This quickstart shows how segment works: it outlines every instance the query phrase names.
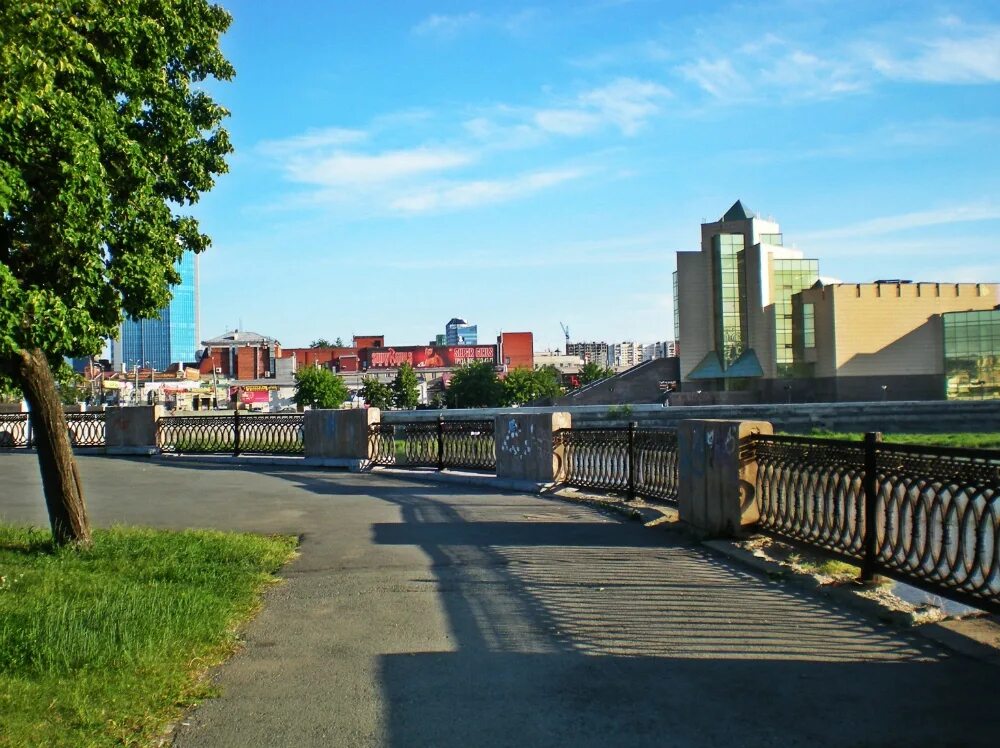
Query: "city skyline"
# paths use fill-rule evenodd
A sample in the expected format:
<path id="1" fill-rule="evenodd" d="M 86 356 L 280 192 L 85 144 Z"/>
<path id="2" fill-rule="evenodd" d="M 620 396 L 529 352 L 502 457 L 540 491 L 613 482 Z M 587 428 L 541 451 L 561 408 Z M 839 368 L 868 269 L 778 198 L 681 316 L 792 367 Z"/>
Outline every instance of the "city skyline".
<path id="1" fill-rule="evenodd" d="M 209 87 L 234 114 L 227 123 L 236 147 L 230 170 L 195 210 L 215 244 L 201 257 L 203 334 L 212 335 L 240 326 L 273 335 L 287 345 L 304 345 L 316 338 L 378 333 L 400 346 L 430 340 L 453 315 L 473 321 L 487 342 L 503 331 L 531 330 L 539 350 L 564 347 L 560 321 L 570 325 L 573 341 L 672 340 L 672 278 L 675 251 L 698 249 L 700 223 L 717 220 L 735 200 L 782 223 L 786 243 L 821 261 L 823 274 L 855 283 L 890 278 L 948 282 L 1000 281 L 995 237 L 1000 229 L 1000 157 L 993 146 L 1000 131 L 1000 11 L 990 3 L 794 3 L 764 4 L 631 2 L 391 4 L 391 11 L 324 3 L 297 3 L 294 12 L 241 0 L 225 3 L 235 20 L 222 45 L 238 70 L 234 83 Z"/>

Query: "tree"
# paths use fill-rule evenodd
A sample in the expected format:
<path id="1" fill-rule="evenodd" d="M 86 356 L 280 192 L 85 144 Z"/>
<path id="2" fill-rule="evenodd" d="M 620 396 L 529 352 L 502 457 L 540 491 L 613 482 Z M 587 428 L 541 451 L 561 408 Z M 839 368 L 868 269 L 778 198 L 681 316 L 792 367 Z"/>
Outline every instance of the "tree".
<path id="1" fill-rule="evenodd" d="M 446 391 L 446 401 L 449 408 L 498 407 L 503 396 L 503 385 L 499 380 L 492 364 L 488 362 L 475 362 L 461 367 L 454 372 Z"/>
<path id="2" fill-rule="evenodd" d="M 410 409 L 415 408 L 419 401 L 419 387 L 417 377 L 412 367 L 407 362 L 400 366 L 392 383 L 393 401 L 397 408 Z"/>
<path id="3" fill-rule="evenodd" d="M 579 373 L 579 379 L 582 386 L 598 380 L 607 378 L 615 375 L 614 369 L 609 367 L 603 367 L 592 361 L 588 361 L 581 369 Z"/>
<path id="4" fill-rule="evenodd" d="M 125 313 L 133 318 L 150 317 L 169 302 L 171 286 L 181 282 L 175 266 L 186 251 L 201 252 L 211 243 L 194 218 L 180 213 L 214 185 L 214 176 L 225 171 L 230 142 L 220 123 L 228 113 L 200 87 L 205 78 L 230 79 L 235 71 L 219 50 L 219 38 L 231 21 L 229 14 L 205 0 L 147 0 L 123 3 L 35 0 L 0 3 L 0 372 L 16 384 L 29 402 L 50 525 L 56 543 L 90 544 L 90 529 L 79 475 L 67 437 L 66 423 L 52 372 L 63 356 L 95 355 L 116 331 Z"/>
<path id="5" fill-rule="evenodd" d="M 297 405 L 325 409 L 339 409 L 349 396 L 349 391 L 343 380 L 329 369 L 316 366 L 307 366 L 301 368 L 294 374 L 296 389 L 293 399 Z"/>
<path id="6" fill-rule="evenodd" d="M 516 368 L 509 372 L 503 381 L 503 404 L 508 405 L 523 405 L 542 398 L 554 398 L 562 394 L 562 388 L 560 383 L 561 375 L 555 367 L 549 365 L 538 369 Z"/>
<path id="7" fill-rule="evenodd" d="M 371 407 L 379 408 L 381 410 L 387 410 L 391 408 L 393 404 L 393 392 L 391 387 L 386 383 L 380 381 L 374 377 L 365 377 L 362 381 L 362 387 L 361 394 L 367 404 Z"/>
<path id="8" fill-rule="evenodd" d="M 338 348 L 345 347 L 345 346 L 344 342 L 342 338 L 338 336 L 335 340 L 333 345 Z"/>
<path id="9" fill-rule="evenodd" d="M 309 347 L 314 349 L 323 348 L 328 348 L 332 347 L 329 341 L 325 338 L 321 338 L 311 342 Z"/>

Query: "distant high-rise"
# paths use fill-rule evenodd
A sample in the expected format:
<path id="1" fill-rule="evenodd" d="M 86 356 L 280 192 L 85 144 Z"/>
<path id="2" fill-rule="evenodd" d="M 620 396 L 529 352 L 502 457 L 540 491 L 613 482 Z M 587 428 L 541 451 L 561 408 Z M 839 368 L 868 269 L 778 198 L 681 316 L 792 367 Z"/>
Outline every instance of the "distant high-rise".
<path id="1" fill-rule="evenodd" d="M 181 279 L 180 283 L 172 288 L 172 298 L 168 306 L 160 310 L 158 319 L 124 320 L 118 339 L 111 343 L 112 360 L 116 369 L 150 366 L 157 370 L 164 370 L 173 363 L 194 361 L 199 347 L 200 336 L 198 306 L 198 268 L 197 255 L 186 251 L 177 267 Z"/>
<path id="2" fill-rule="evenodd" d="M 446 325 L 445 334 L 446 345 L 476 345 L 478 341 L 477 326 L 469 324 L 466 320 L 458 318 L 452 318 Z"/>

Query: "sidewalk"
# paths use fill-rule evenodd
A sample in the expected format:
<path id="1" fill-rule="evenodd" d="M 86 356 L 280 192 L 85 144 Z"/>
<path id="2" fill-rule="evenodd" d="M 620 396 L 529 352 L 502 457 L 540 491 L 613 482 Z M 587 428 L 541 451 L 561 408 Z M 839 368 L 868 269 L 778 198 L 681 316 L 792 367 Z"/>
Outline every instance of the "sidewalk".
<path id="1" fill-rule="evenodd" d="M 994 745 L 1000 721 L 995 705 L 997 668 L 947 651 L 909 633 L 881 626 L 805 591 L 775 584 L 673 533 L 653 532 L 587 507 L 531 496 L 384 477 L 269 467 L 249 469 L 84 457 L 80 461 L 94 521 L 303 533 L 301 553 L 246 634 L 246 647 L 216 674 L 223 694 L 190 714 L 175 736 L 177 746 L 420 745 L 451 746 L 574 745 L 714 746 Z M 44 522 L 36 465 L 30 456 L 0 455 L 0 512 L 7 521 Z"/>

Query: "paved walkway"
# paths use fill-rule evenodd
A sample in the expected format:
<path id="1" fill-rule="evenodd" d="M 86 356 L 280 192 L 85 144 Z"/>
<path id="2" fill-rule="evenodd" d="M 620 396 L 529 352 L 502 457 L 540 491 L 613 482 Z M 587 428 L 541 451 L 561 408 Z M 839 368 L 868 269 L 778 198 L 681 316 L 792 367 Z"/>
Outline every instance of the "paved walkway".
<path id="1" fill-rule="evenodd" d="M 95 524 L 127 523 L 167 527 L 209 527 L 304 534 L 300 556 L 286 571 L 287 583 L 270 592 L 265 609 L 247 630 L 247 646 L 217 674 L 224 695 L 194 711 L 176 736 L 177 746 L 794 746 L 996 746 L 1000 717 L 996 704 L 997 669 L 872 623 L 803 592 L 759 578 L 670 532 L 649 530 L 572 504 L 525 495 L 478 492 L 375 476 L 279 469 L 232 470 L 225 467 L 83 457 L 80 462 Z M 0 454 L 0 517 L 9 521 L 45 523 L 37 470 L 32 456 Z"/>

